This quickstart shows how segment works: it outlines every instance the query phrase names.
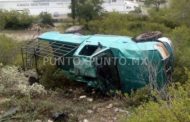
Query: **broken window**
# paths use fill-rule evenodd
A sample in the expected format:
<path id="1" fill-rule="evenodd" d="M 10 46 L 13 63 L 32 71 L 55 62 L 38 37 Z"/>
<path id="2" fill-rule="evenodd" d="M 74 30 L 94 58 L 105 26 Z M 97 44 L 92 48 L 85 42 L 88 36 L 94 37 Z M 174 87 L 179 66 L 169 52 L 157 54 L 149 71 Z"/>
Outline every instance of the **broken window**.
<path id="1" fill-rule="evenodd" d="M 80 55 L 90 56 L 100 51 L 101 49 L 102 51 L 102 47 L 101 47 L 94 45 L 88 45 L 84 46 L 84 47 L 79 54 Z"/>

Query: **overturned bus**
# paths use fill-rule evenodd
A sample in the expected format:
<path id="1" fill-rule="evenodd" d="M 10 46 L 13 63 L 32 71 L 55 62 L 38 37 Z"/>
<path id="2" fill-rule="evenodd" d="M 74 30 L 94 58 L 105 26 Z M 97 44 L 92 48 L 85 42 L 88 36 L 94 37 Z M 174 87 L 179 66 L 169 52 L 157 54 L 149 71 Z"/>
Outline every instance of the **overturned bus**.
<path id="1" fill-rule="evenodd" d="M 136 89 L 143 87 L 151 83 L 152 84 L 159 89 L 164 87 L 172 78 L 174 56 L 172 43 L 169 38 L 165 37 L 164 38 L 160 32 L 155 32 L 145 33 L 138 36 L 134 38 L 126 36 L 106 35 L 92 35 L 66 34 L 62 34 L 58 32 L 46 32 L 39 36 L 38 40 L 31 42 L 24 47 L 21 51 L 25 50 L 25 54 L 36 55 L 33 57 L 46 57 L 45 62 L 51 61 L 47 57 L 54 58 L 58 67 L 63 69 L 66 73 L 74 77 L 74 81 L 84 82 L 89 86 L 95 88 L 105 90 L 120 90 L 124 92 L 129 92 Z M 23 60 L 26 66 L 28 59 L 24 60 L 27 56 L 23 56 Z M 35 42 L 35 44 L 31 44 Z"/>

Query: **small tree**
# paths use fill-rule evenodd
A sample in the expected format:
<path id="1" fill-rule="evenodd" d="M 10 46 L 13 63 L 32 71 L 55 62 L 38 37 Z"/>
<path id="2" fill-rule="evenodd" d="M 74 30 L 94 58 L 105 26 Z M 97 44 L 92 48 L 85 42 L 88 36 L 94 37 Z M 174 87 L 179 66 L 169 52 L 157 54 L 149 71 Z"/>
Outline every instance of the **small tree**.
<path id="1" fill-rule="evenodd" d="M 145 0 L 144 4 L 148 6 L 152 6 L 153 5 L 156 9 L 158 12 L 160 9 L 160 7 L 161 5 L 166 3 L 168 1 L 166 0 Z"/>
<path id="2" fill-rule="evenodd" d="M 72 6 L 71 4 L 72 12 L 72 18 L 75 19 L 76 17 L 80 20 L 86 20 L 84 21 L 88 22 L 93 19 L 99 16 L 100 14 L 101 16 L 102 10 L 102 0 L 72 0 Z"/>
<path id="3" fill-rule="evenodd" d="M 51 14 L 50 14 L 46 12 L 42 12 L 41 14 L 40 12 L 39 18 L 41 23 L 45 25 L 49 25 L 54 26 L 53 24 L 53 20 Z"/>
<path id="4" fill-rule="evenodd" d="M 71 15 L 71 16 L 73 19 L 73 24 L 75 24 L 76 14 L 76 0 L 71 0 L 71 7 L 70 7 L 72 12 Z"/>

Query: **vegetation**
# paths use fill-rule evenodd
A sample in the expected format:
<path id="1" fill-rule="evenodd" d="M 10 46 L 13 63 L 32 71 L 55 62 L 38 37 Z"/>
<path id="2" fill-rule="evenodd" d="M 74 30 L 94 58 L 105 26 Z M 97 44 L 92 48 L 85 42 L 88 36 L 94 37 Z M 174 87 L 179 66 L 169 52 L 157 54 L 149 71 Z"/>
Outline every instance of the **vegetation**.
<path id="1" fill-rule="evenodd" d="M 25 12 L 9 11 L 0 11 L 0 18 L 1 16 L 0 25 L 0 29 L 5 29 L 3 28 L 10 29 L 23 29 L 28 27 L 32 24 L 33 20 L 33 17 L 28 14 L 28 12 L 24 11 Z"/>
<path id="2" fill-rule="evenodd" d="M 101 8 L 102 0 L 72 0 L 72 6 L 71 4 L 72 12 L 72 17 L 74 20 L 76 17 L 79 21 L 84 20 L 87 22 L 89 22 L 89 21 L 94 19 L 101 15 L 102 11 L 102 6 Z"/>
<path id="3" fill-rule="evenodd" d="M 46 12 L 42 12 L 41 14 L 40 12 L 39 18 L 39 22 L 45 25 L 49 25 L 53 26 L 53 20 L 51 14 L 50 14 Z"/>
<path id="4" fill-rule="evenodd" d="M 20 58 L 18 54 L 20 53 L 20 50 L 16 50 L 19 48 L 19 44 L 20 43 L 16 42 L 10 38 L 3 36 L 5 35 L 0 35 L 0 53 L 1 51 L 0 56 L 0 62 L 4 64 L 5 65 L 15 64 L 19 62 L 17 62 L 18 60 L 16 59 Z"/>
<path id="5" fill-rule="evenodd" d="M 186 122 L 190 121 L 190 118 L 188 117 L 190 113 L 190 103 L 189 105 L 190 98 L 189 94 L 190 82 L 189 76 L 188 79 L 184 85 L 178 84 L 172 85 L 169 89 L 167 95 L 168 93 L 168 99 L 167 101 L 160 99 L 157 100 L 157 102 L 153 101 L 148 101 L 150 102 L 145 103 L 137 108 L 135 108 L 134 113 L 130 116 L 132 117 L 127 118 L 128 121 L 133 122 L 156 122 L 165 121 L 172 122 Z M 190 72 L 188 72 L 188 75 L 190 75 Z"/>
<path id="6" fill-rule="evenodd" d="M 141 16 L 134 14 L 121 14 L 117 13 L 113 12 L 115 13 L 109 13 L 104 16 L 103 16 L 101 20 L 94 20 L 89 22 L 89 28 L 90 32 L 97 33 L 111 34 L 120 35 L 124 35 L 135 36 L 141 33 L 145 32 L 158 30 L 163 32 L 164 33 L 169 31 L 172 30 L 163 24 L 165 23 L 158 24 L 158 23 L 151 20 L 150 19 L 149 17 L 145 16 Z"/>
<path id="7" fill-rule="evenodd" d="M 168 1 L 166 0 L 145 0 L 144 4 L 145 2 L 145 5 L 150 6 L 152 6 L 153 5 L 156 9 L 158 12 L 160 9 L 160 7 L 161 5 L 166 3 Z"/>
<path id="8" fill-rule="evenodd" d="M 161 9 L 159 5 L 163 2 L 155 4 L 156 0 L 147 0 L 147 5 L 154 5 L 159 8 L 159 11 L 154 8 L 149 10 L 149 15 L 143 15 L 133 12 L 129 14 L 122 14 L 115 12 L 111 13 L 99 14 L 101 12 L 100 3 L 90 0 L 86 0 L 78 2 L 76 10 L 80 8 L 80 11 L 75 11 L 76 17 L 80 20 L 84 19 L 88 28 L 88 33 L 94 34 L 99 33 L 106 34 L 125 35 L 132 36 L 132 37 L 144 32 L 157 30 L 163 32 L 165 36 L 170 37 L 173 42 L 175 49 L 175 69 L 173 77 L 174 78 L 172 83 L 162 91 L 153 90 L 149 88 L 144 88 L 131 93 L 130 95 L 118 93 L 117 102 L 122 101 L 124 105 L 123 108 L 130 110 L 130 116 L 122 116 L 120 121 L 138 122 L 158 122 L 163 121 L 186 122 L 190 121 L 189 114 L 190 116 L 190 59 L 190 47 L 189 49 L 190 41 L 190 20 L 190 10 L 189 1 L 185 0 L 177 1 L 179 0 L 171 0 L 171 4 L 169 8 Z M 85 113 L 83 109 L 80 105 L 84 106 L 85 110 L 89 109 L 88 103 L 78 104 L 79 102 L 78 98 L 79 94 L 71 94 L 77 100 L 70 104 L 73 99 L 68 97 L 72 91 L 67 86 L 73 86 L 73 83 L 69 81 L 63 76 L 65 75 L 63 71 L 50 66 L 41 68 L 42 74 L 40 81 L 45 87 L 51 89 L 62 88 L 65 92 L 61 91 L 60 94 L 55 97 L 53 93 L 49 94 L 41 85 L 28 86 L 22 82 L 28 79 L 21 73 L 15 72 L 15 68 L 8 68 L 8 70 L 0 65 L 0 96 L 11 98 L 8 102 L 2 103 L 0 101 L 0 108 L 5 111 L 9 108 L 15 106 L 19 106 L 21 110 L 16 116 L 18 120 L 28 121 L 32 115 L 33 120 L 40 119 L 46 121 L 52 111 L 62 109 L 60 110 L 70 109 L 75 105 L 79 108 L 73 108 L 70 112 L 74 113 L 77 109 L 78 111 L 74 114 Z M 19 28 L 24 28 L 30 25 L 30 22 L 34 20 L 26 13 L 19 13 L 18 16 L 14 16 L 14 11 L 8 13 L 0 11 L 0 29 Z M 15 41 L 2 35 L 0 37 L 0 63 L 7 65 L 14 64 L 16 56 L 15 51 L 17 47 Z M 46 13 L 40 14 L 40 17 L 44 24 L 52 23 L 50 16 Z M 62 107 L 58 106 L 67 100 L 67 106 Z M 59 102 L 63 96 L 61 96 L 67 94 L 63 101 Z M 44 100 L 37 99 L 39 98 L 44 98 Z M 93 5 L 97 5 L 97 9 Z M 13 24 L 12 20 L 16 20 Z M 19 85 L 17 81 L 21 81 Z M 107 100 L 103 100 L 104 103 Z M 26 19 L 19 19 L 24 18 Z"/>
<path id="9" fill-rule="evenodd" d="M 48 89 L 55 89 L 60 88 L 62 89 L 67 88 L 72 86 L 73 88 L 76 82 L 74 82 L 70 79 L 68 79 L 69 76 L 66 77 L 66 75 L 64 71 L 60 69 L 56 68 L 56 66 L 48 65 L 44 66 L 43 65 L 40 69 L 41 74 L 43 74 L 41 78 L 40 79 L 40 83 Z"/>
<path id="10" fill-rule="evenodd" d="M 53 25 L 53 21 L 52 17 L 49 13 L 45 12 L 43 12 L 38 16 L 34 16 L 28 15 L 30 14 L 26 11 L 21 12 L 15 11 L 14 10 L 10 11 L 0 10 L 0 30 L 7 29 L 14 29 L 12 30 L 19 29 L 26 29 L 30 27 L 31 27 L 32 24 L 35 23 L 46 25 L 51 25 L 51 26 Z"/>

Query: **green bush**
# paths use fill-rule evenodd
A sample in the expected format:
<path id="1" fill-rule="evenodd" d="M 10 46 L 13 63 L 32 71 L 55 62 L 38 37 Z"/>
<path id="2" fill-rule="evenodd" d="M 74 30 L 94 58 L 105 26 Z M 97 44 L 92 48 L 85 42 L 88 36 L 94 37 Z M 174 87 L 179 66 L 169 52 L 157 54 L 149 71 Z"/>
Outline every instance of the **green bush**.
<path id="1" fill-rule="evenodd" d="M 182 85 L 178 83 L 173 85 L 169 87 L 168 94 L 169 98 L 167 101 L 161 100 L 160 100 L 157 102 L 151 101 L 147 103 L 145 103 L 137 108 L 135 110 L 131 115 L 131 116 L 126 119 L 130 122 L 163 122 L 161 121 L 170 122 L 189 122 L 190 120 L 190 116 L 189 118 L 190 112 L 190 95 L 189 97 L 190 91 L 189 92 L 190 86 L 190 73 L 188 70 L 188 79 L 184 85 Z M 122 120 L 125 121 L 127 120 Z"/>
<path id="2" fill-rule="evenodd" d="M 134 92 L 134 90 L 132 93 L 128 94 L 126 93 L 123 98 L 125 98 L 124 101 L 125 104 L 128 108 L 128 106 L 132 107 L 136 107 L 143 104 L 144 103 L 145 103 L 153 99 L 154 97 L 154 96 L 151 92 L 151 91 L 148 86 L 147 87 L 140 89 L 138 89 L 138 90 Z"/>
<path id="3" fill-rule="evenodd" d="M 13 11 L 6 11 L 0 10 L 0 30 L 5 29 L 25 29 L 31 27 L 32 24 L 35 23 L 39 23 L 45 25 L 49 25 L 53 26 L 53 20 L 51 14 L 47 13 L 48 12 L 43 12 L 38 16 L 34 16 L 28 15 L 30 14 L 26 11 L 20 12 L 12 10 Z"/>
<path id="4" fill-rule="evenodd" d="M 53 25 L 53 20 L 51 14 L 50 14 L 46 12 L 42 12 L 41 14 L 40 12 L 39 19 L 40 23 L 44 24 L 45 25 Z"/>
<path id="5" fill-rule="evenodd" d="M 179 81 L 184 83 L 187 79 L 187 75 L 185 71 L 185 67 L 189 68 L 190 66 L 190 56 L 189 58 L 190 51 L 189 47 L 190 43 L 190 37 L 189 32 L 190 34 L 190 29 L 188 27 L 184 26 L 179 26 L 181 27 L 178 27 L 172 30 L 172 31 L 169 35 L 171 38 L 174 44 L 175 58 L 175 65 L 174 80 L 175 82 L 179 82 Z"/>
<path id="6" fill-rule="evenodd" d="M 176 28 L 172 31 L 171 35 L 170 35 L 173 42 L 175 46 L 175 51 L 176 57 L 178 61 L 180 64 L 177 65 L 184 66 L 190 66 L 190 61 L 189 63 L 190 59 L 189 55 L 190 53 L 190 49 L 188 45 L 190 45 L 190 29 L 188 27 L 184 26 L 181 26 Z"/>
<path id="7" fill-rule="evenodd" d="M 180 2 L 177 0 L 171 0 L 170 5 L 171 3 L 169 10 L 167 14 L 168 16 L 168 18 L 172 19 L 176 22 L 180 23 L 181 25 L 183 24 L 188 26 L 189 27 L 190 27 L 190 23 L 189 18 L 190 20 L 190 13 L 189 15 L 190 9 L 190 5 L 189 7 L 190 1 L 185 0 L 181 0 Z"/>
<path id="8" fill-rule="evenodd" d="M 158 31 L 166 32 L 170 31 L 170 28 L 166 27 L 164 24 L 160 23 L 152 22 L 148 16 L 146 16 L 135 14 L 121 14 L 117 13 L 113 12 L 115 13 L 106 14 L 100 21 L 99 19 L 97 20 L 90 21 L 88 25 L 90 31 L 94 33 L 112 34 L 119 35 L 125 35 L 134 36 L 144 32 L 159 30 Z"/>
<path id="9" fill-rule="evenodd" d="M 33 17 L 29 15 L 29 13 L 25 11 L 24 12 L 10 11 L 1 11 L 0 14 L 0 16 L 4 16 L 2 18 L 4 19 L 2 19 L 5 23 L 4 28 L 7 29 L 22 29 L 30 27 L 33 21 Z"/>
<path id="10" fill-rule="evenodd" d="M 7 36 L 0 35 L 0 53 L 1 51 L 0 56 L 0 62 L 6 65 L 7 64 L 14 64 L 19 52 L 17 51 L 19 51 L 17 45 L 18 47 L 18 43 L 11 39 L 6 37 Z"/>
<path id="11" fill-rule="evenodd" d="M 74 86 L 75 82 L 74 82 L 66 77 L 68 77 L 69 76 L 64 74 L 66 73 L 61 69 L 60 69 L 55 66 L 49 65 L 45 65 L 47 66 L 42 66 L 40 69 L 41 74 L 42 72 L 42 77 L 40 79 L 40 83 L 47 88 L 50 89 L 63 88 L 71 86 Z"/>
<path id="12" fill-rule="evenodd" d="M 160 24 L 161 23 L 165 26 L 169 28 L 173 29 L 181 25 L 180 24 L 180 23 L 176 21 L 171 17 L 169 9 L 165 8 L 166 9 L 162 9 L 159 11 L 155 11 L 154 9 L 150 9 L 149 11 L 150 17 L 150 21 L 156 23 Z"/>
<path id="13" fill-rule="evenodd" d="M 83 20 L 82 21 L 90 22 L 89 21 L 99 17 L 102 13 L 102 9 L 103 10 L 101 5 L 103 1 L 101 0 L 79 0 L 77 1 L 73 0 L 71 1 L 71 5 L 70 7 L 72 10 L 72 12 L 70 16 L 74 19 L 78 19 L 79 21 Z"/>

